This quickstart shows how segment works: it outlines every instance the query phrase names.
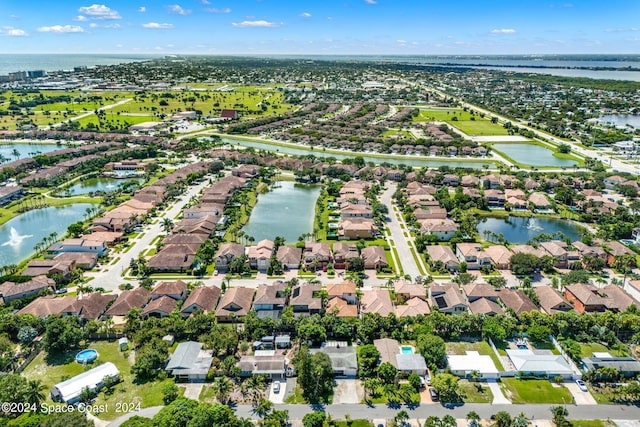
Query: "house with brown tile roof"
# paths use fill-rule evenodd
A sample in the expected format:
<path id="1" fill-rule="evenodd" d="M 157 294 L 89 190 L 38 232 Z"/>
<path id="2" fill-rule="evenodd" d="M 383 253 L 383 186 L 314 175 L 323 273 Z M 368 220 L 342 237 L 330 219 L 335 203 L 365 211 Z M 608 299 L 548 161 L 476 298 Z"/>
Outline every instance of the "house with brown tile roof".
<path id="1" fill-rule="evenodd" d="M 538 298 L 540 307 L 548 314 L 555 314 L 555 313 L 572 311 L 573 307 L 563 296 L 551 287 L 546 285 L 544 286 L 537 286 L 533 288 Z"/>
<path id="2" fill-rule="evenodd" d="M 395 306 L 395 313 L 397 317 L 414 317 L 420 315 L 426 315 L 430 314 L 430 308 L 428 303 L 423 299 L 418 297 L 414 297 L 407 300 L 405 304 Z"/>
<path id="3" fill-rule="evenodd" d="M 378 229 L 373 220 L 368 218 L 349 218 L 345 219 L 341 219 L 338 223 L 338 238 L 342 240 L 348 240 L 369 239 L 375 237 L 378 232 Z"/>
<path id="4" fill-rule="evenodd" d="M 640 307 L 637 301 L 616 285 L 609 285 L 599 288 L 592 285 L 580 284 L 574 284 L 565 287 L 564 297 L 574 305 L 574 309 L 579 313 L 590 312 L 602 312 L 606 311 L 621 312 L 625 310 L 632 305 Z"/>
<path id="5" fill-rule="evenodd" d="M 235 243 L 223 243 L 219 248 L 214 257 L 216 268 L 219 272 L 226 272 L 229 266 L 235 258 L 243 256 L 245 253 L 245 249 L 244 245 L 239 244 Z"/>
<path id="6" fill-rule="evenodd" d="M 485 298 L 479 298 L 469 303 L 469 309 L 472 314 L 495 315 L 504 315 L 504 311 L 495 301 Z"/>
<path id="7" fill-rule="evenodd" d="M 473 302 L 479 299 L 484 298 L 496 302 L 498 298 L 498 296 L 495 290 L 491 285 L 484 283 L 471 283 L 466 285 L 462 286 L 462 288 L 469 302 Z"/>
<path id="8" fill-rule="evenodd" d="M 37 298 L 17 312 L 17 314 L 30 314 L 36 317 L 44 318 L 50 315 L 60 315 L 67 307 L 75 302 L 76 297 L 72 296 L 57 297 L 54 295 L 49 295 Z"/>
<path id="9" fill-rule="evenodd" d="M 383 247 L 379 246 L 367 246 L 361 250 L 361 256 L 364 261 L 364 265 L 365 269 L 374 269 L 379 270 L 385 268 L 389 265 L 387 260 L 386 253 Z"/>
<path id="10" fill-rule="evenodd" d="M 358 204 L 346 203 L 340 206 L 340 212 L 341 218 L 373 218 L 373 213 L 372 208 L 367 204 Z"/>
<path id="11" fill-rule="evenodd" d="M 110 304 L 116 299 L 116 295 L 110 294 L 91 293 L 89 294 L 79 294 L 68 306 L 64 308 L 60 314 L 65 315 L 74 315 L 86 320 L 98 320 L 105 312 Z"/>
<path id="12" fill-rule="evenodd" d="M 151 257 L 147 262 L 147 266 L 153 271 L 176 271 L 183 272 L 190 269 L 194 263 L 196 255 L 200 245 L 186 244 L 173 244 L 169 245 L 166 245 L 156 254 Z"/>
<path id="13" fill-rule="evenodd" d="M 144 288 L 139 287 L 132 290 L 126 290 L 121 293 L 110 307 L 105 313 L 106 316 L 125 316 L 134 308 L 141 308 L 150 300 L 151 292 Z"/>
<path id="14" fill-rule="evenodd" d="M 431 207 L 419 208 L 415 209 L 413 213 L 417 221 L 428 219 L 438 219 L 442 220 L 447 218 L 447 213 L 446 209 L 433 206 L 429 206 Z"/>
<path id="15" fill-rule="evenodd" d="M 68 263 L 74 266 L 72 268 L 81 268 L 85 270 L 89 270 L 95 267 L 97 263 L 98 257 L 97 253 L 89 252 L 63 252 L 56 256 L 53 260 L 60 263 Z"/>
<path id="16" fill-rule="evenodd" d="M 506 201 L 505 193 L 501 190 L 489 189 L 491 190 L 484 190 L 484 194 L 487 200 L 488 206 L 491 208 L 503 208 Z"/>
<path id="17" fill-rule="evenodd" d="M 282 265 L 284 269 L 290 270 L 299 268 L 302 254 L 302 249 L 294 246 L 280 246 L 277 252 L 276 257 Z"/>
<path id="18" fill-rule="evenodd" d="M 493 245 L 484 249 L 484 252 L 488 255 L 496 269 L 510 269 L 510 260 L 513 254 L 509 249 L 502 245 Z"/>
<path id="19" fill-rule="evenodd" d="M 521 253 L 531 254 L 539 258 L 541 258 L 548 254 L 544 251 L 544 250 L 540 248 L 536 248 L 530 245 L 515 245 L 510 248 L 511 250 L 514 254 Z"/>
<path id="20" fill-rule="evenodd" d="M 543 193 L 534 192 L 528 197 L 529 205 L 536 211 L 544 210 L 548 210 L 552 209 L 552 205 L 548 198 Z"/>
<path id="21" fill-rule="evenodd" d="M 476 270 L 481 268 L 484 266 L 491 266 L 491 259 L 487 253 L 482 249 L 481 245 L 474 243 L 456 243 L 456 256 L 460 262 L 466 262 L 468 270 Z"/>
<path id="22" fill-rule="evenodd" d="M 308 315 L 321 313 L 322 309 L 322 299 L 319 294 L 322 290 L 322 285 L 299 285 L 292 288 L 289 305 L 293 308 L 294 315 Z"/>
<path id="23" fill-rule="evenodd" d="M 175 233 L 200 234 L 207 237 L 212 235 L 215 232 L 217 221 L 213 216 L 207 216 L 209 215 L 197 218 L 184 218 L 174 225 L 172 232 Z"/>
<path id="24" fill-rule="evenodd" d="M 268 269 L 270 262 L 274 249 L 274 242 L 270 240 L 265 239 L 260 241 L 256 245 L 248 247 L 248 259 L 250 267 L 264 272 Z"/>
<path id="25" fill-rule="evenodd" d="M 158 298 L 150 301 L 144 308 L 142 312 L 142 318 L 154 317 L 158 317 L 160 318 L 168 316 L 177 309 L 178 304 L 177 300 L 165 295 Z"/>
<path id="26" fill-rule="evenodd" d="M 266 317 L 270 317 L 275 319 L 279 318 L 281 313 L 285 306 L 287 298 L 285 292 L 287 285 L 282 281 L 277 281 L 270 285 L 264 284 L 259 285 L 256 291 L 253 303 L 253 310 L 255 311 L 259 318 Z"/>
<path id="27" fill-rule="evenodd" d="M 187 290 L 187 284 L 181 280 L 174 281 L 164 281 L 157 284 L 151 293 L 151 299 L 154 300 L 163 296 L 168 296 L 176 300 L 184 300 L 186 296 Z"/>
<path id="28" fill-rule="evenodd" d="M 360 302 L 360 311 L 362 314 L 371 313 L 377 313 L 384 317 L 386 317 L 394 311 L 388 290 L 384 289 L 375 289 L 371 290 L 363 290 Z"/>
<path id="29" fill-rule="evenodd" d="M 217 307 L 215 314 L 216 318 L 220 321 L 229 321 L 235 318 L 239 318 L 245 316 L 250 311 L 256 289 L 243 287 L 234 287 L 226 290 Z"/>
<path id="30" fill-rule="evenodd" d="M 459 267 L 459 260 L 449 246 L 436 245 L 426 246 L 426 250 L 430 260 L 433 262 L 442 262 L 447 270 L 452 271 L 457 271 Z"/>
<path id="31" fill-rule="evenodd" d="M 182 306 L 181 313 L 184 315 L 189 315 L 198 310 L 200 310 L 206 313 L 213 312 L 217 304 L 220 297 L 221 289 L 216 286 L 198 286 L 192 290 Z"/>
<path id="32" fill-rule="evenodd" d="M 550 241 L 542 242 L 538 245 L 546 252 L 547 255 L 552 256 L 555 260 L 554 266 L 558 268 L 568 268 L 568 253 L 566 242 L 553 240 L 554 241 Z"/>
<path id="33" fill-rule="evenodd" d="M 202 234 L 192 233 L 176 233 L 167 235 L 163 240 L 163 246 L 174 245 L 193 245 L 198 248 L 201 245 L 207 240 L 207 236 Z"/>
<path id="34" fill-rule="evenodd" d="M 425 219 L 418 222 L 421 224 L 420 231 L 422 233 L 436 236 L 439 241 L 448 241 L 455 236 L 459 228 L 458 224 L 449 219 Z"/>
<path id="35" fill-rule="evenodd" d="M 498 297 L 504 306 L 513 310 L 518 315 L 524 312 L 538 311 L 538 307 L 533 302 L 521 289 L 514 290 L 510 289 L 501 289 L 497 291 Z"/>
<path id="36" fill-rule="evenodd" d="M 628 248 L 628 247 L 617 241 L 610 241 L 603 243 L 603 247 L 607 253 L 607 263 L 610 267 L 614 264 L 616 256 L 617 257 L 626 255 L 630 255 L 635 257 L 635 253 Z"/>
<path id="37" fill-rule="evenodd" d="M 356 244 L 352 243 L 343 243 L 339 242 L 333 244 L 332 253 L 333 251 L 334 268 L 343 269 L 347 267 L 347 260 L 352 258 L 356 258 L 360 256 L 358 249 Z"/>
<path id="38" fill-rule="evenodd" d="M 52 274 L 59 274 L 65 277 L 69 276 L 72 271 L 76 268 L 75 261 L 69 260 L 62 261 L 53 259 L 47 259 L 43 260 L 30 260 L 25 270 L 20 274 L 23 276 L 31 277 Z"/>
<path id="39" fill-rule="evenodd" d="M 0 296 L 5 304 L 11 301 L 20 299 L 31 296 L 50 289 L 55 289 L 56 285 L 54 280 L 46 276 L 43 275 L 37 276 L 28 281 L 20 283 L 16 283 L 8 281 L 1 284 L 0 287 Z"/>
<path id="40" fill-rule="evenodd" d="M 326 312 L 334 315 L 337 317 L 358 317 L 358 307 L 354 304 L 350 304 L 342 298 L 336 297 L 330 297 L 327 304 Z"/>
<path id="41" fill-rule="evenodd" d="M 308 267 L 315 263 L 320 267 L 325 266 L 332 261 L 332 256 L 330 247 L 328 243 L 312 242 L 306 242 L 305 247 L 303 251 L 303 258 L 305 263 Z"/>
<path id="42" fill-rule="evenodd" d="M 408 300 L 415 297 L 422 299 L 426 301 L 427 299 L 427 292 L 424 285 L 420 284 L 413 284 L 404 279 L 399 279 L 394 284 L 394 291 L 396 295 L 402 298 L 402 300 Z"/>
<path id="43" fill-rule="evenodd" d="M 451 314 L 456 314 L 463 313 L 468 311 L 468 303 L 456 283 L 448 283 L 446 284 L 435 284 L 429 287 L 429 296 L 430 294 L 429 304 L 432 309 L 437 309 L 441 312 Z"/>

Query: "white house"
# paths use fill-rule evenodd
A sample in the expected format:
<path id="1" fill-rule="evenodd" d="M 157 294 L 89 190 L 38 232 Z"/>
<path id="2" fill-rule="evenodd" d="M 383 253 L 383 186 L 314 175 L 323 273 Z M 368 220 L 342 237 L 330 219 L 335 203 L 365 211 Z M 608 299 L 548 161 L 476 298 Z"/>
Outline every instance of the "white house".
<path id="1" fill-rule="evenodd" d="M 462 377 L 469 377 L 473 371 L 477 371 L 482 379 L 495 379 L 499 377 L 499 372 L 490 356 L 488 355 L 481 355 L 476 351 L 466 351 L 466 355 L 447 355 L 447 358 L 452 374 Z"/>

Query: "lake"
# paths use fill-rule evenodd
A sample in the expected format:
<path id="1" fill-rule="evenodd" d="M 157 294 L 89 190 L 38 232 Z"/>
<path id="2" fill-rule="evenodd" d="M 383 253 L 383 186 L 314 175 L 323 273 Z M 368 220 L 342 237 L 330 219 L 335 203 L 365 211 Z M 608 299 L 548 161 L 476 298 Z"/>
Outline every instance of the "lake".
<path id="1" fill-rule="evenodd" d="M 10 143 L 3 140 L 0 144 L 0 154 L 10 161 L 29 157 L 33 157 L 40 154 L 62 149 L 67 148 L 65 145 L 49 144 L 34 144 Z M 14 149 L 17 153 L 18 157 L 15 156 Z"/>
<path id="2" fill-rule="evenodd" d="M 390 164 L 405 165 L 416 167 L 430 167 L 434 168 L 442 166 L 481 169 L 486 165 L 490 168 L 496 168 L 495 162 L 489 161 L 475 162 L 460 160 L 446 161 L 434 159 L 429 159 L 428 157 L 414 156 L 414 159 L 388 158 L 369 156 L 366 153 L 340 154 L 322 151 L 322 147 L 317 150 L 311 150 L 307 148 L 297 148 L 270 144 L 266 142 L 260 142 L 226 138 L 222 138 L 222 142 L 233 145 L 237 145 L 286 154 L 303 156 L 310 155 L 323 158 L 332 157 L 341 160 L 348 158 L 353 158 L 359 156 L 363 158 L 366 163 L 370 162 L 379 164 L 385 162 Z"/>
<path id="3" fill-rule="evenodd" d="M 69 188 L 69 195 L 74 195 L 87 194 L 99 191 L 108 193 L 115 191 L 119 188 L 129 183 L 134 182 L 139 184 L 144 182 L 144 178 L 122 179 L 108 178 L 101 177 L 97 178 L 91 178 L 77 183 Z"/>
<path id="4" fill-rule="evenodd" d="M 534 217 L 530 218 L 518 217 L 511 216 L 507 218 L 486 218 L 477 226 L 480 237 L 490 240 L 483 232 L 487 230 L 498 234 L 502 234 L 509 243 L 518 244 L 526 244 L 529 240 L 538 235 L 543 233 L 550 234 L 557 232 L 561 232 L 572 241 L 581 240 L 581 235 L 578 226 L 571 222 L 562 219 Z"/>
<path id="5" fill-rule="evenodd" d="M 640 128 L 640 115 L 619 114 L 615 115 L 603 115 L 598 117 L 598 120 L 604 123 L 611 123 L 617 126 L 625 126 L 629 125 L 636 129 Z"/>
<path id="6" fill-rule="evenodd" d="M 45 237 L 56 231 L 59 240 L 64 236 L 69 225 L 83 219 L 86 214 L 86 209 L 97 205 L 81 203 L 62 207 L 52 207 L 34 210 L 22 214 L 0 226 L 0 265 L 18 264 L 35 252 L 34 247 Z"/>
<path id="7" fill-rule="evenodd" d="M 253 236 L 256 242 L 265 239 L 273 240 L 277 236 L 283 236 L 287 243 L 297 242 L 299 235 L 313 232 L 313 225 L 316 202 L 321 190 L 320 186 L 305 185 L 287 181 L 278 182 L 275 187 L 266 193 L 259 194 L 256 206 L 253 209 L 248 223 L 243 229 L 246 235 Z"/>
<path id="8" fill-rule="evenodd" d="M 553 156 L 553 151 L 549 149 L 536 145 L 530 144 L 493 144 L 492 147 L 495 151 L 502 152 L 516 161 L 520 163 L 532 166 L 541 166 L 570 167 L 578 163 L 573 160 L 563 159 Z"/>

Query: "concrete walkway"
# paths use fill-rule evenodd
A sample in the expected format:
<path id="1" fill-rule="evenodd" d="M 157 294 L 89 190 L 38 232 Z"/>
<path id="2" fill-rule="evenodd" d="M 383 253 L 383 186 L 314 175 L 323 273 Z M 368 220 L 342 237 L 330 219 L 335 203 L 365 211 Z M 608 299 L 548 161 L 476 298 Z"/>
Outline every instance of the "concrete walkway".
<path id="1" fill-rule="evenodd" d="M 512 404 L 512 402 L 504 395 L 500 386 L 495 380 L 488 380 L 487 384 L 492 392 L 493 394 L 493 398 L 492 405 L 499 404 Z"/>
<path id="2" fill-rule="evenodd" d="M 184 397 L 198 401 L 205 384 L 203 383 L 189 383 L 183 384 L 178 387 L 185 388 Z"/>

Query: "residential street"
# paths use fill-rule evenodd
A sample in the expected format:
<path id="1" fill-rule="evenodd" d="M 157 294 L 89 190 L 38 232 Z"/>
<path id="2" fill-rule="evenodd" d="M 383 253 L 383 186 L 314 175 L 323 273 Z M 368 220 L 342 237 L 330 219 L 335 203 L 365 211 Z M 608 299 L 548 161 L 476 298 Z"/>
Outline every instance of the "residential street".
<path id="1" fill-rule="evenodd" d="M 299 404 L 299 405 L 285 404 L 287 405 L 274 405 L 275 409 L 288 411 L 290 420 L 300 420 L 306 414 L 311 412 L 315 409 L 324 411 L 337 419 L 343 419 L 348 413 L 352 418 L 383 419 L 392 419 L 399 410 L 403 409 L 407 411 L 412 419 L 420 419 L 424 421 L 429 416 L 438 416 L 451 415 L 457 419 L 464 419 L 469 412 L 475 411 L 484 419 L 488 419 L 494 414 L 500 411 L 506 411 L 515 417 L 522 412 L 532 420 L 535 425 L 535 420 L 546 420 L 551 419 L 550 404 L 519 404 L 515 405 L 487 404 L 468 404 L 452 407 L 446 407 L 440 404 L 421 405 L 412 409 L 403 405 L 396 408 L 392 408 L 386 405 L 377 405 L 349 404 L 317 406 Z M 584 406 L 566 405 L 569 413 L 568 419 L 593 420 L 628 420 L 635 421 L 640 420 L 640 407 L 619 405 L 588 405 Z M 163 407 L 153 407 L 144 409 L 138 413 L 129 414 L 113 421 L 107 427 L 116 427 L 133 415 L 151 417 Z M 252 406 L 248 405 L 241 405 L 234 407 L 238 416 L 259 419 Z"/>
<path id="2" fill-rule="evenodd" d="M 410 238 L 405 237 L 404 231 L 393 207 L 394 206 L 392 198 L 397 188 L 396 184 L 391 182 L 387 182 L 387 189 L 380 195 L 380 201 L 388 207 L 389 211 L 388 216 L 390 220 L 387 225 L 391 234 L 391 238 L 397 251 L 400 262 L 405 275 L 410 275 L 412 279 L 417 276 L 422 275 L 409 248 L 409 242 Z"/>
<path id="3" fill-rule="evenodd" d="M 115 264 L 101 267 L 107 271 L 85 273 L 85 277 L 95 277 L 89 284 L 93 287 L 101 287 L 108 291 L 117 290 L 119 284 L 126 282 L 121 277 L 122 273 L 129 267 L 131 260 L 137 258 L 141 252 L 150 248 L 150 244 L 153 239 L 162 232 L 162 219 L 166 217 L 173 220 L 181 211 L 192 196 L 196 195 L 204 188 L 209 185 L 207 178 L 200 184 L 188 188 L 187 192 L 168 209 L 164 211 L 155 219 L 155 223 L 146 226 L 143 230 L 143 234 L 136 240 L 134 245 L 125 253 L 116 254 L 120 259 Z"/>

